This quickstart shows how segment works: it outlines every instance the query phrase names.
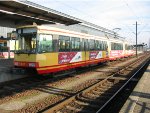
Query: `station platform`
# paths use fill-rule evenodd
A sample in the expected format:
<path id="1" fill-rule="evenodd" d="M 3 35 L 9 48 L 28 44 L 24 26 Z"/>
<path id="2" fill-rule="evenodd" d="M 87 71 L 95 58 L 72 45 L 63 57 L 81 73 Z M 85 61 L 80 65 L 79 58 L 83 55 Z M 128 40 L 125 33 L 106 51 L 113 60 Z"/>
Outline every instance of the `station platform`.
<path id="1" fill-rule="evenodd" d="M 138 83 L 131 94 L 128 98 L 124 105 L 121 109 L 119 113 L 150 113 L 150 63 L 143 75 Z"/>
<path id="2" fill-rule="evenodd" d="M 14 65 L 13 64 L 13 59 L 0 59 L 0 83 L 2 83 L 8 81 L 17 79 L 22 78 L 28 76 L 26 75 L 16 75 L 12 73 L 12 69 Z"/>

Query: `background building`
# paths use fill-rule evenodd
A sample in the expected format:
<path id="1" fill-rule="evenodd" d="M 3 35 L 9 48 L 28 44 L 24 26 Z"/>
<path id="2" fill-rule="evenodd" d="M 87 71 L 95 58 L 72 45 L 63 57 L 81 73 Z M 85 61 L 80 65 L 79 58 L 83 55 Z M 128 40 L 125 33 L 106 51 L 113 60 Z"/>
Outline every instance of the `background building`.
<path id="1" fill-rule="evenodd" d="M 0 37 L 7 38 L 7 33 L 10 32 L 15 31 L 15 28 L 11 28 L 5 27 L 0 26 Z"/>

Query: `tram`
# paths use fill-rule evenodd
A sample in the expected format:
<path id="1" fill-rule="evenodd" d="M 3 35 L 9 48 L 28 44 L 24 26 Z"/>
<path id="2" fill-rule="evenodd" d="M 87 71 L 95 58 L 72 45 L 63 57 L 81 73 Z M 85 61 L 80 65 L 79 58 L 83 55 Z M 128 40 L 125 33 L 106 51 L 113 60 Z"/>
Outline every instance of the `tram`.
<path id="1" fill-rule="evenodd" d="M 36 70 L 38 74 L 43 74 L 54 73 L 62 71 L 90 65 L 95 64 L 102 62 L 108 61 L 109 60 L 113 60 L 117 58 L 121 58 L 130 55 L 125 51 L 125 46 L 127 46 L 127 42 L 123 40 L 117 39 L 110 39 L 106 37 L 103 37 L 76 32 L 62 29 L 53 27 L 40 26 L 34 25 L 29 25 L 31 26 L 26 26 L 18 27 L 17 30 L 18 38 L 17 36 L 18 43 L 17 41 L 18 48 L 17 46 L 14 59 L 14 63 L 15 67 L 22 68 L 31 68 Z"/>

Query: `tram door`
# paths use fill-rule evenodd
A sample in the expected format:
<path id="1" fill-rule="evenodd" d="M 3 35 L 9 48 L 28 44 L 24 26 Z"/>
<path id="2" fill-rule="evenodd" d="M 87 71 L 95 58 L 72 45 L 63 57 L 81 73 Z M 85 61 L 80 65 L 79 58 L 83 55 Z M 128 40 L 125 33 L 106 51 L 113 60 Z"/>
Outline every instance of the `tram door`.
<path id="1" fill-rule="evenodd" d="M 84 45 L 84 49 L 83 49 L 85 57 L 84 56 L 84 61 L 88 60 L 88 39 L 83 39 Z"/>

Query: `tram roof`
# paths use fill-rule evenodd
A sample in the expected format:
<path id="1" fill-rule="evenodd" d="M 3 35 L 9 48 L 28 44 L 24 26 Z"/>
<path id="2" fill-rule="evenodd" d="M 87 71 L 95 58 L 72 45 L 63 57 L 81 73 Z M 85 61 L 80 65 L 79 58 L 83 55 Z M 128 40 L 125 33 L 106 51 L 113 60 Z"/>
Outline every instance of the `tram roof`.
<path id="1" fill-rule="evenodd" d="M 67 25 L 69 25 L 81 23 L 80 19 L 78 19 L 69 15 L 51 9 L 34 3 L 29 1 L 12 0 L 10 1 L 0 1 L 0 15 L 2 18 L 0 19 L 5 19 L 14 20 L 16 24 L 22 23 L 21 22 L 26 24 L 36 22 L 38 24 L 46 24 L 59 23 Z"/>

